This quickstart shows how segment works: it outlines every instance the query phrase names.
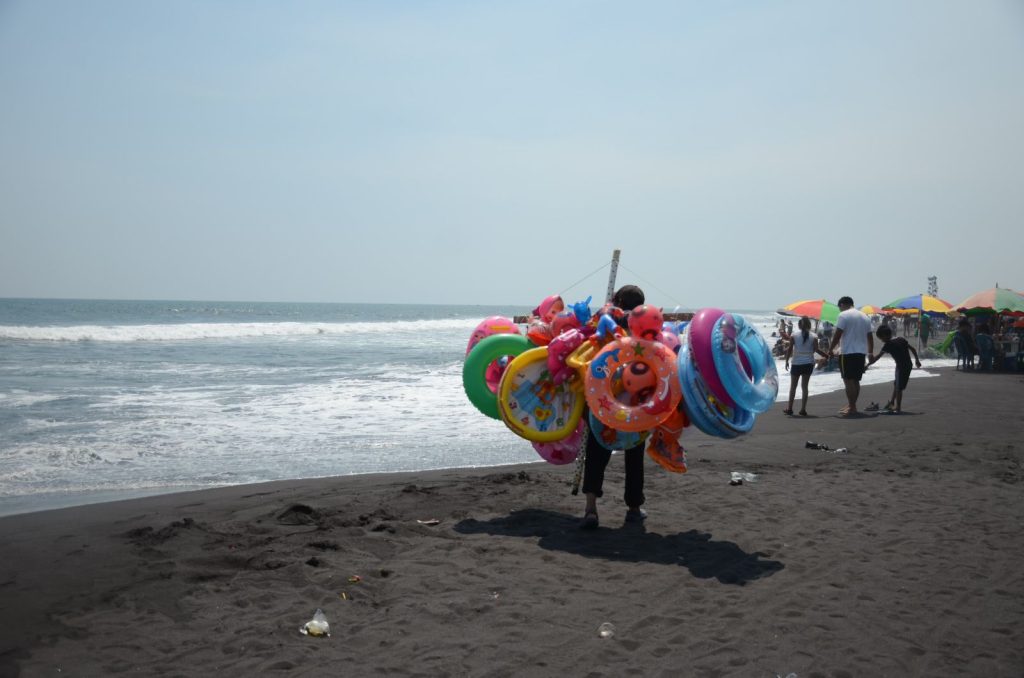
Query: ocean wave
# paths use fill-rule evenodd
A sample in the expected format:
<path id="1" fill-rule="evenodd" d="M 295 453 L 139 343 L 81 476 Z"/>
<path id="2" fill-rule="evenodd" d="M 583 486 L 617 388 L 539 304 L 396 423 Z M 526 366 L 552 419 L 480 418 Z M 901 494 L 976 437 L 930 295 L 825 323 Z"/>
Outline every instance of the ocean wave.
<path id="1" fill-rule="evenodd" d="M 44 326 L 0 326 L 0 340 L 58 342 L 134 342 L 187 341 L 217 339 L 238 339 L 268 337 L 300 337 L 322 335 L 334 336 L 345 335 L 412 335 L 435 332 L 461 330 L 468 336 L 478 321 L 470 319 L 438 319 L 428 320 L 381 322 L 327 323 L 318 322 L 310 323 L 283 322 L 279 323 L 197 323 L 175 324 L 109 325 Z"/>
<path id="2" fill-rule="evenodd" d="M 25 407 L 59 400 L 63 396 L 51 394 L 35 394 L 22 391 L 16 390 L 9 393 L 0 393 L 0 406 L 7 407 Z"/>

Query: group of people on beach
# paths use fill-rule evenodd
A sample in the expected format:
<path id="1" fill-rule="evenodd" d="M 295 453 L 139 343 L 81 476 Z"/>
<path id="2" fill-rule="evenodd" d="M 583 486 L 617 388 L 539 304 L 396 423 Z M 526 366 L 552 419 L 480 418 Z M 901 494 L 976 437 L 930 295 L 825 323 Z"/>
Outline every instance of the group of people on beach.
<path id="1" fill-rule="evenodd" d="M 825 351 L 820 347 L 817 335 L 810 331 L 810 317 L 802 316 L 798 324 L 799 332 L 787 338 L 788 345 L 785 355 L 785 367 L 791 375 L 789 398 L 783 414 L 792 415 L 797 385 L 801 385 L 801 416 L 807 416 L 806 408 L 809 380 L 816 364 L 814 356 L 819 355 L 826 361 L 837 358 L 848 404 L 838 412 L 843 418 L 860 416 L 857 404 L 860 392 L 860 383 L 865 370 L 888 353 L 897 364 L 892 395 L 884 410 L 896 414 L 902 413 L 902 397 L 914 365 L 920 369 L 921 364 L 916 350 L 904 337 L 895 337 L 891 327 L 884 323 L 873 331 L 870 317 L 855 307 L 851 297 L 843 296 L 837 302 L 840 312 Z M 876 336 L 883 343 L 878 353 L 874 355 L 874 340 Z"/>
<path id="2" fill-rule="evenodd" d="M 989 371 L 995 369 L 1000 357 L 995 338 L 987 322 L 982 322 L 977 325 L 973 332 L 969 321 L 965 318 L 960 320 L 957 332 L 954 337 L 954 344 L 957 354 L 961 358 L 964 369 L 978 369 L 982 371 Z M 1004 340 L 1006 335 L 1000 335 Z M 1008 343 L 1012 345 L 1012 340 Z"/>

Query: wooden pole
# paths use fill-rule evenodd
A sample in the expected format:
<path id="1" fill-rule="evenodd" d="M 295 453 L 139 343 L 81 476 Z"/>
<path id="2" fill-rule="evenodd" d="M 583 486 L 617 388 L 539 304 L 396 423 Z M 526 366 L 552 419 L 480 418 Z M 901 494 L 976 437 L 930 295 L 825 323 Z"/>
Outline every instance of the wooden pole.
<path id="1" fill-rule="evenodd" d="M 590 434 L 589 427 L 589 421 L 585 425 L 586 430 L 581 439 L 580 445 L 575 463 L 573 479 L 571 486 L 571 495 L 578 495 L 584 471 L 587 447 Z"/>
<path id="2" fill-rule="evenodd" d="M 617 275 L 618 264 L 621 251 L 622 250 L 616 249 L 613 251 L 606 297 L 606 302 L 611 302 L 615 289 L 615 282 Z"/>

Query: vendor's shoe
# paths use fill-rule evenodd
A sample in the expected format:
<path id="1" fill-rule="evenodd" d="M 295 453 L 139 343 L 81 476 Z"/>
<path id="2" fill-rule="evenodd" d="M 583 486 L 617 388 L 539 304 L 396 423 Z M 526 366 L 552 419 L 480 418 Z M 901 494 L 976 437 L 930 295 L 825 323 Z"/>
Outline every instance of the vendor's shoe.
<path id="1" fill-rule="evenodd" d="M 599 524 L 598 514 L 595 512 L 587 512 L 584 516 L 580 524 L 581 529 L 593 530 L 598 528 Z"/>
<path id="2" fill-rule="evenodd" d="M 647 512 L 641 508 L 631 509 L 626 511 L 625 521 L 628 523 L 639 523 L 644 521 L 647 517 Z"/>

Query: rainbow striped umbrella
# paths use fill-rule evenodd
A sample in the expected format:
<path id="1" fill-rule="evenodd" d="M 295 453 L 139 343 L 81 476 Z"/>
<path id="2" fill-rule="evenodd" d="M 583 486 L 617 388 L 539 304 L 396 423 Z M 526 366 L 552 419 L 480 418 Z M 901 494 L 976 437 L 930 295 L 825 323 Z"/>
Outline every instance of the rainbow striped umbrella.
<path id="1" fill-rule="evenodd" d="M 798 301 L 787 305 L 777 310 L 778 314 L 793 316 L 807 316 L 810 318 L 833 323 L 837 321 L 840 310 L 834 303 L 821 299 L 811 300 Z"/>
<path id="2" fill-rule="evenodd" d="M 1024 314 L 1024 295 L 1011 289 L 995 287 L 972 295 L 955 306 L 957 309 L 968 315 L 995 313 L 1018 315 Z"/>
<path id="3" fill-rule="evenodd" d="M 924 294 L 919 294 L 901 298 L 884 305 L 882 309 L 900 312 L 923 312 L 937 314 L 944 314 L 953 310 L 952 304 L 936 297 Z"/>

